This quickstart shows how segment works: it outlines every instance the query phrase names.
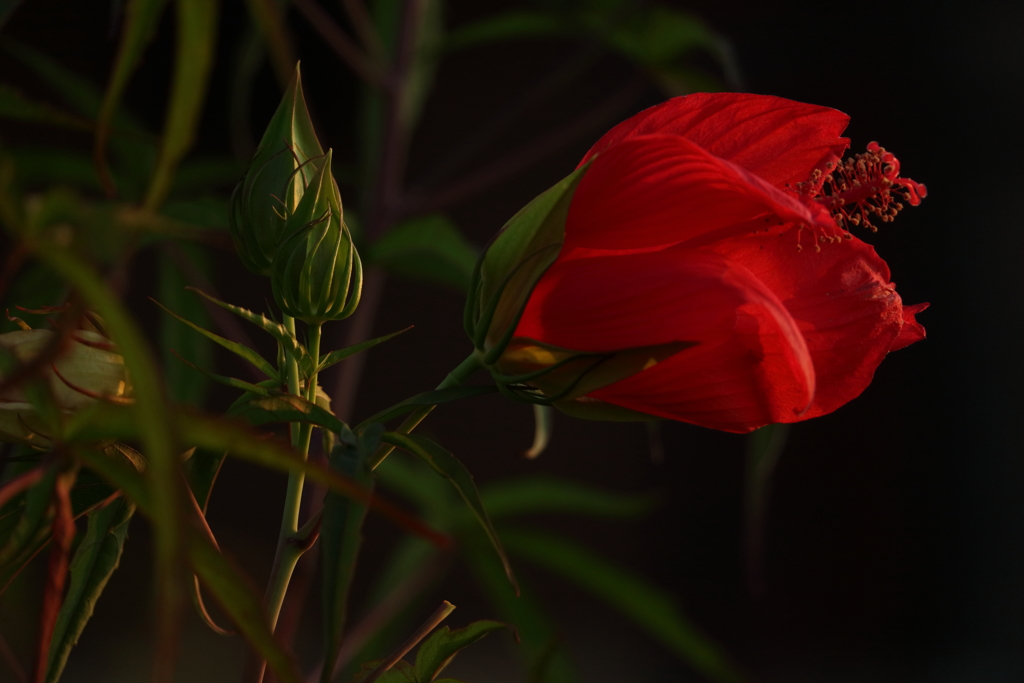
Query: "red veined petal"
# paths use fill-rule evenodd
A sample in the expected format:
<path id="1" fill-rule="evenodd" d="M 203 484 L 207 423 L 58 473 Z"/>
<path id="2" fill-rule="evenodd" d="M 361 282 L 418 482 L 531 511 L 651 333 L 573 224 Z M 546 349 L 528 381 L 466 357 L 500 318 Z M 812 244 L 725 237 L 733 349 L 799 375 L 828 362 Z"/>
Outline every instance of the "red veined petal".
<path id="1" fill-rule="evenodd" d="M 796 250 L 795 230 L 782 235 L 762 234 L 724 240 L 708 247 L 729 260 L 742 264 L 779 297 L 796 322 L 807 343 L 814 365 L 817 381 L 815 401 L 807 413 L 794 419 L 805 419 L 831 412 L 859 395 L 869 384 L 877 367 L 887 353 L 899 344 L 906 328 L 907 344 L 923 336 L 924 331 L 912 318 L 918 307 L 904 309 L 892 283 L 888 266 L 876 253 L 873 247 L 856 238 L 822 245 L 819 253 L 810 249 Z"/>
<path id="2" fill-rule="evenodd" d="M 925 328 L 919 323 L 915 319 L 916 314 L 921 312 L 929 307 L 929 303 L 923 303 L 910 306 L 903 306 L 903 323 L 898 336 L 889 351 L 895 351 L 903 348 L 913 343 L 924 339 L 926 336 Z"/>
<path id="3" fill-rule="evenodd" d="M 650 369 L 592 393 L 595 398 L 651 414 L 726 429 L 722 424 L 772 421 L 797 414 L 811 405 L 815 391 L 815 372 L 802 335 L 778 298 L 745 268 L 708 251 L 675 247 L 659 251 L 583 257 L 556 261 L 533 291 L 515 335 L 575 350 L 601 352 L 680 341 L 697 342 L 697 346 L 682 351 Z M 705 413 L 706 420 L 693 416 L 696 411 Z"/>
<path id="4" fill-rule="evenodd" d="M 715 155 L 742 167 L 778 187 L 807 180 L 813 170 L 840 158 L 849 145 L 849 140 L 840 136 L 850 119 L 847 115 L 834 109 L 792 101 L 777 97 L 738 93 L 698 93 L 672 99 L 643 111 L 610 130 L 588 152 L 582 163 L 613 146 L 633 137 L 655 134 L 681 135 Z"/>
<path id="5" fill-rule="evenodd" d="M 771 222 L 817 225 L 834 232 L 834 223 L 826 210 L 816 203 L 802 201 L 797 195 L 777 189 L 755 175 L 706 151 L 694 143 L 680 137 L 656 135 L 629 138 L 596 156 L 575 192 L 569 211 L 565 233 L 565 248 L 634 249 L 669 245 L 699 239 L 713 233 L 718 237 L 747 232 L 752 221 L 766 219 Z"/>

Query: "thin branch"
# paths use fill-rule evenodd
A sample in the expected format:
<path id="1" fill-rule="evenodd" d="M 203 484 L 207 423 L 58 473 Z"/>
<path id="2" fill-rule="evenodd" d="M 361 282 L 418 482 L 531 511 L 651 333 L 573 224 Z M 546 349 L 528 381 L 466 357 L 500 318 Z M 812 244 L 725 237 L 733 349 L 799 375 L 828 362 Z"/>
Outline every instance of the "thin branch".
<path id="1" fill-rule="evenodd" d="M 342 30 L 330 15 L 314 0 L 293 0 L 294 5 L 304 17 L 311 26 L 332 49 L 357 75 L 369 84 L 376 87 L 383 87 L 383 80 L 379 70 L 368 58 L 365 54 Z"/>
<path id="2" fill-rule="evenodd" d="M 531 166 L 555 151 L 587 135 L 601 130 L 629 104 L 633 102 L 648 86 L 644 80 L 638 78 L 633 80 L 605 102 L 570 124 L 556 129 L 501 159 L 458 180 L 428 198 L 423 195 L 408 197 L 401 215 L 413 215 L 433 212 L 449 206 L 500 182 Z"/>

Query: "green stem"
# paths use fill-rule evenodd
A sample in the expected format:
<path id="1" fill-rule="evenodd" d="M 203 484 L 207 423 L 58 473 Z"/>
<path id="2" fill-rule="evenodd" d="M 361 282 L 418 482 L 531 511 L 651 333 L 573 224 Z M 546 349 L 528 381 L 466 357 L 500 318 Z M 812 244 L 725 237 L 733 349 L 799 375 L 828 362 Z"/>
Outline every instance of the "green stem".
<path id="1" fill-rule="evenodd" d="M 306 548 L 300 541 L 299 516 L 305 475 L 293 471 L 289 476 L 277 552 L 266 595 L 266 604 L 271 628 L 275 627 L 295 566 Z M 307 459 L 313 426 L 305 423 L 293 423 L 291 427 L 293 444 L 303 458 Z M 308 351 L 315 364 L 319 363 L 321 333 L 321 324 L 309 325 Z M 302 396 L 299 380 L 297 359 L 289 357 L 288 362 L 288 374 L 289 392 Z M 315 369 L 306 386 L 305 399 L 316 402 L 317 373 Z M 295 330 L 295 320 L 285 315 L 285 325 L 293 334 Z"/>
<path id="2" fill-rule="evenodd" d="M 436 388 L 438 390 L 460 385 L 474 372 L 482 366 L 479 355 L 474 351 L 453 370 L 447 376 Z M 429 405 L 419 408 L 413 412 L 404 420 L 396 431 L 402 434 L 407 434 L 414 430 L 434 409 L 437 405 Z M 376 469 L 396 447 L 388 444 L 382 444 L 370 458 L 368 464 L 371 469 Z"/>

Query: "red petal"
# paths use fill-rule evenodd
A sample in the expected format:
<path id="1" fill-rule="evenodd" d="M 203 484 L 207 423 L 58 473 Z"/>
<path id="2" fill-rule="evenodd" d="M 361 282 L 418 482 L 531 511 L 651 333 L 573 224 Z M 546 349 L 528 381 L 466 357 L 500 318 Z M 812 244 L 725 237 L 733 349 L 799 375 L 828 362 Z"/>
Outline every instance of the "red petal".
<path id="1" fill-rule="evenodd" d="M 840 136 L 850 119 L 846 114 L 829 108 L 801 103 L 776 97 L 737 93 L 699 93 L 672 99 L 648 109 L 621 123 L 603 136 L 584 157 L 584 161 L 614 145 L 633 137 L 654 134 L 667 134 L 685 137 L 713 154 L 740 166 L 779 187 L 807 180 L 812 170 L 841 157 L 849 145 L 849 140 Z"/>
<path id="2" fill-rule="evenodd" d="M 680 341 L 698 341 L 698 346 L 686 350 L 644 372 L 593 393 L 595 398 L 651 414 L 729 430 L 725 424 L 761 424 L 797 414 L 811 404 L 815 390 L 815 374 L 804 340 L 779 299 L 746 269 L 708 251 L 676 247 L 652 252 L 559 259 L 540 280 L 530 299 L 515 335 L 577 350 L 600 352 Z"/>
<path id="3" fill-rule="evenodd" d="M 819 204 L 801 202 L 797 195 L 782 191 L 736 165 L 712 155 L 694 143 L 680 137 L 657 135 L 630 138 L 598 155 L 575 191 L 567 220 L 565 238 L 566 248 L 633 249 L 669 245 L 724 232 L 725 236 L 748 232 L 750 222 L 756 220 L 819 225 L 834 232 L 834 222 Z"/>
<path id="4" fill-rule="evenodd" d="M 922 340 L 927 336 L 924 327 L 916 321 L 915 315 L 930 307 L 928 303 L 923 303 L 910 306 L 903 306 L 903 324 L 897 337 L 889 352 L 901 349 L 915 342 Z"/>
<path id="5" fill-rule="evenodd" d="M 888 267 L 871 246 L 855 238 L 821 246 L 820 254 L 808 249 L 797 251 L 795 230 L 783 235 L 754 235 L 723 241 L 708 248 L 747 268 L 781 299 L 801 330 L 811 354 L 817 379 L 817 390 L 813 406 L 797 419 L 804 419 L 831 412 L 859 395 L 869 384 L 877 367 L 888 351 L 895 347 L 903 329 L 907 330 L 908 342 L 916 340 L 913 313 L 920 309 L 904 309 L 892 283 Z M 904 317 L 909 311 L 910 323 L 904 325 Z"/>

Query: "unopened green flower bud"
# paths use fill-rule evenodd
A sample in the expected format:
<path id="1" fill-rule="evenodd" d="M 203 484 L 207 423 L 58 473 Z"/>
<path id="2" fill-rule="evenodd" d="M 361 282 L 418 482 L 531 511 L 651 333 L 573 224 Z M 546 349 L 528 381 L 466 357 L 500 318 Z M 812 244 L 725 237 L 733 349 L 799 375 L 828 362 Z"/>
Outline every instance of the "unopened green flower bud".
<path id="1" fill-rule="evenodd" d="M 287 314 L 306 323 L 318 324 L 328 320 L 338 320 L 348 317 L 358 305 L 362 286 L 362 265 L 348 228 L 344 223 L 340 194 L 331 172 L 331 153 L 330 149 L 294 212 L 289 216 L 286 226 L 287 236 L 279 248 L 273 260 L 271 276 L 273 292 L 278 306 Z"/>
<path id="2" fill-rule="evenodd" d="M 296 66 L 296 74 L 267 128 L 245 175 L 232 194 L 229 213 L 229 226 L 239 256 L 248 269 L 258 274 L 269 275 L 273 257 L 286 234 L 285 223 L 300 201 L 307 186 L 323 161 L 323 152 L 317 138 L 305 104 L 299 70 Z"/>
<path id="3" fill-rule="evenodd" d="M 54 361 L 42 370 L 41 375 L 47 383 L 57 408 L 65 414 L 75 413 L 100 400 L 125 401 L 130 389 L 123 358 L 114 349 L 109 339 L 93 331 L 77 330 L 70 337 Z M 10 388 L 0 393 L 0 441 L 17 441 L 32 444 L 45 444 L 47 429 L 27 395 L 23 385 Z M 54 340 L 55 331 L 28 329 L 0 334 L 0 349 L 23 365 L 30 363 Z"/>

